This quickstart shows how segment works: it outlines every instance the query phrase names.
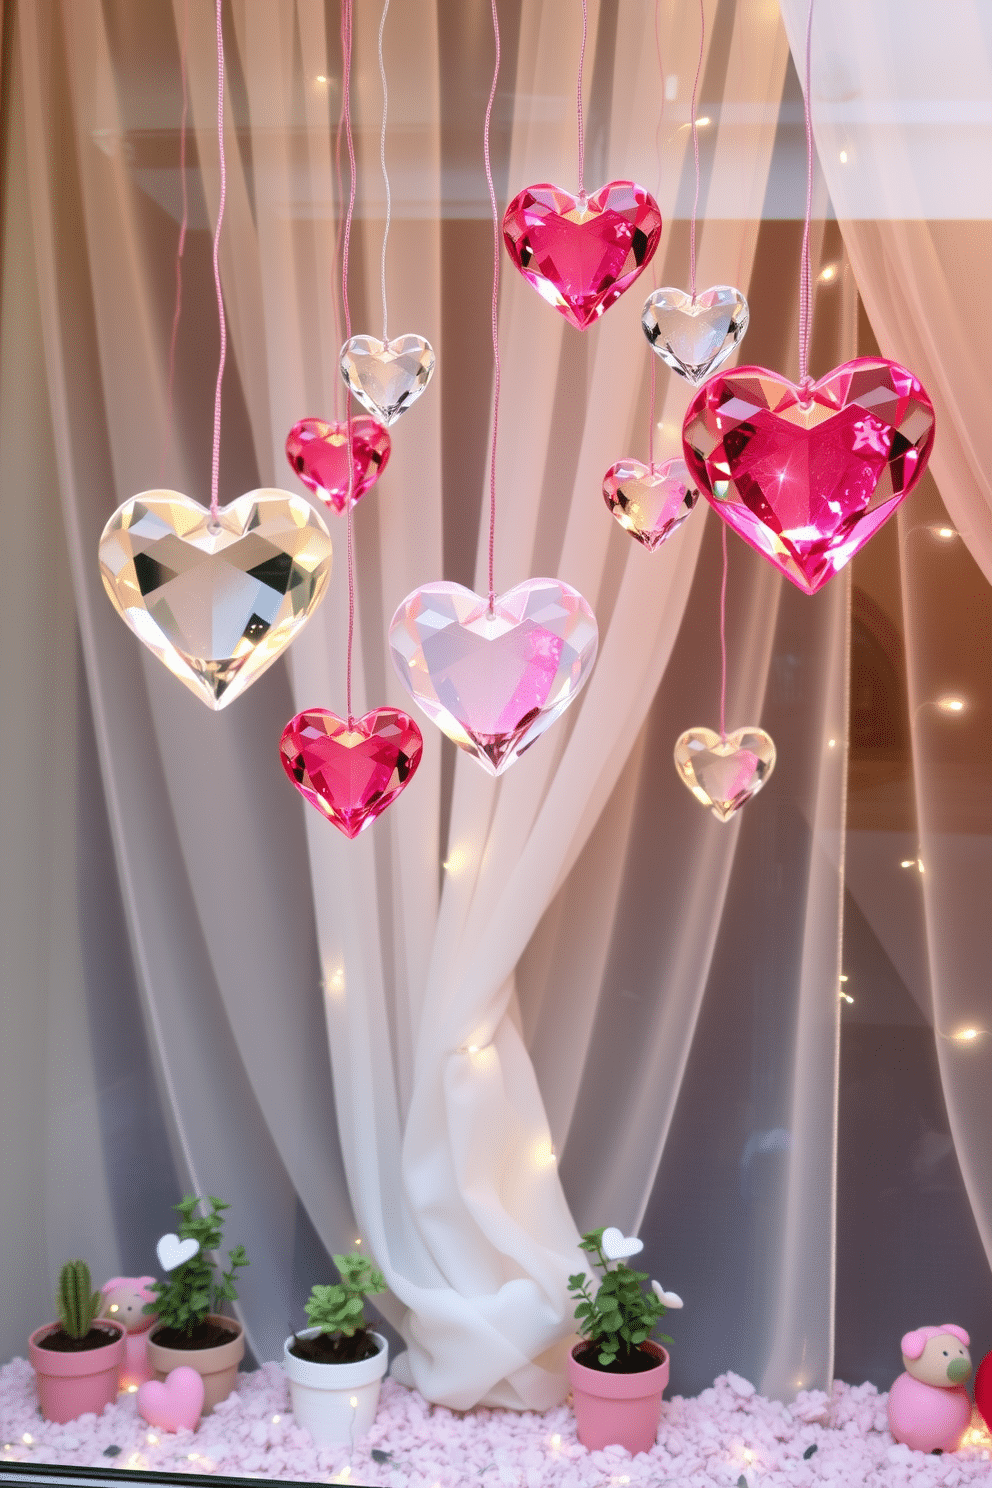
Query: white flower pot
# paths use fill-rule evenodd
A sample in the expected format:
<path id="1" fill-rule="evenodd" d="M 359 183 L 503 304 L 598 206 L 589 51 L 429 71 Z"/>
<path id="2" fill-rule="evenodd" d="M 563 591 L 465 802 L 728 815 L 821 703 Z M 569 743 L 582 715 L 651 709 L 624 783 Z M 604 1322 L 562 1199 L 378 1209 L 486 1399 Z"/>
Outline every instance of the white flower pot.
<path id="1" fill-rule="evenodd" d="M 289 1351 L 296 1338 L 292 1334 L 284 1343 L 284 1370 L 289 1383 L 293 1412 L 297 1423 L 310 1431 L 317 1445 L 353 1445 L 370 1430 L 375 1418 L 382 1379 L 388 1365 L 388 1342 L 381 1334 L 371 1332 L 379 1347 L 378 1354 L 353 1364 L 333 1364 L 317 1363 L 298 1358 Z M 300 1330 L 299 1338 L 314 1338 L 320 1331 L 319 1327 Z"/>

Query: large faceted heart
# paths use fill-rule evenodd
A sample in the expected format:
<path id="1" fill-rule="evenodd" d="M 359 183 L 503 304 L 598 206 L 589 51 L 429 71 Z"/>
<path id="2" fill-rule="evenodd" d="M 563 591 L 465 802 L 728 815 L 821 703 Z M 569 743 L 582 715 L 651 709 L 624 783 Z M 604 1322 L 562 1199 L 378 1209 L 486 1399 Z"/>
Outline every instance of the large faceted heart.
<path id="1" fill-rule="evenodd" d="M 603 493 L 606 504 L 621 526 L 650 551 L 654 550 L 682 525 L 697 503 L 699 492 L 682 459 L 673 459 L 651 468 L 631 458 L 612 465 L 603 480 Z"/>
<path id="2" fill-rule="evenodd" d="M 696 798 L 722 822 L 726 822 L 763 787 L 774 768 L 776 757 L 775 745 L 768 733 L 756 726 L 747 726 L 724 737 L 705 727 L 690 728 L 678 738 L 674 751 L 675 765 L 680 777 Z"/>
<path id="3" fill-rule="evenodd" d="M 642 313 L 642 327 L 654 351 L 677 373 L 698 386 L 732 355 L 748 327 L 749 311 L 746 299 L 737 288 L 720 285 L 699 293 L 695 297 L 677 288 L 667 287 L 656 290 L 646 300 Z"/>
<path id="4" fill-rule="evenodd" d="M 841 365 L 805 390 L 772 371 L 751 365 L 711 379 L 692 400 L 682 425 L 685 460 L 711 505 L 738 534 L 807 594 L 815 594 L 869 540 L 915 485 L 925 470 L 934 439 L 934 411 L 928 395 L 912 373 L 885 358 L 862 358 Z"/>
<path id="5" fill-rule="evenodd" d="M 525 279 L 577 329 L 585 329 L 603 314 L 634 281 L 653 256 L 660 239 L 662 223 L 659 207 L 649 192 L 632 181 L 612 181 L 591 195 L 575 195 L 547 182 L 525 188 L 510 203 L 503 217 L 503 237 L 510 257 Z"/>
<path id="6" fill-rule="evenodd" d="M 348 421 L 330 422 L 315 418 L 305 418 L 293 426 L 286 440 L 286 453 L 290 464 L 305 486 L 338 513 L 345 511 L 349 488 Z M 354 467 L 353 504 L 369 491 L 386 468 L 391 449 L 390 436 L 379 422 L 365 414 L 351 418 L 351 437 Z"/>
<path id="7" fill-rule="evenodd" d="M 98 547 L 103 584 L 116 610 L 139 638 L 206 706 L 218 711 L 240 695 L 279 656 L 316 608 L 328 584 L 331 567 L 331 539 L 320 515 L 304 498 L 276 489 L 260 489 L 247 494 L 221 509 L 214 524 L 207 508 L 179 493 L 163 490 L 145 492 L 124 503 L 106 525 Z"/>
<path id="8" fill-rule="evenodd" d="M 406 334 L 384 343 L 373 337 L 361 335 L 353 337 L 343 345 L 340 357 L 340 372 L 349 390 L 377 421 L 386 426 L 393 424 L 425 391 L 435 368 L 435 354 L 429 342 L 418 334 Z"/>
<path id="9" fill-rule="evenodd" d="M 399 678 L 424 712 L 452 740 L 476 758 L 487 772 L 498 777 L 557 719 L 581 689 L 594 662 L 598 644 L 598 629 L 592 609 L 578 591 L 553 579 L 534 578 L 498 597 L 491 611 L 487 600 L 456 583 L 441 581 L 422 586 L 407 597 L 395 612 L 389 631 L 390 650 Z"/>
<path id="10" fill-rule="evenodd" d="M 385 810 L 410 781 L 419 765 L 423 742 L 419 728 L 407 714 L 385 706 L 349 722 L 322 708 L 304 711 L 287 722 L 280 740 L 280 758 L 287 775 L 301 795 L 352 840 Z"/>

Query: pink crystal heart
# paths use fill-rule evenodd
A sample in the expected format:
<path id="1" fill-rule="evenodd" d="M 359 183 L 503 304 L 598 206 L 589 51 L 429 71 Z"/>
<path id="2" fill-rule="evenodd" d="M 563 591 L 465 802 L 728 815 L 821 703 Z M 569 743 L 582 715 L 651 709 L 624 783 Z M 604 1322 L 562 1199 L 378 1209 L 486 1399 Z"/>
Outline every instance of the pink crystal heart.
<path id="1" fill-rule="evenodd" d="M 181 1429 L 195 1431 L 202 1412 L 205 1390 L 203 1377 L 190 1366 L 180 1366 L 169 1372 L 164 1381 L 150 1380 L 140 1385 L 137 1394 L 137 1411 L 148 1424 L 158 1429 L 175 1432 Z"/>
<path id="2" fill-rule="evenodd" d="M 726 822 L 761 789 L 774 769 L 776 754 L 774 742 L 764 730 L 755 726 L 746 726 L 721 739 L 721 735 L 705 727 L 690 728 L 678 738 L 674 751 L 675 766 L 680 777 L 696 798 L 722 822 Z"/>
<path id="3" fill-rule="evenodd" d="M 621 526 L 650 551 L 654 550 L 682 525 L 697 503 L 699 492 L 682 459 L 673 459 L 651 468 L 634 459 L 625 459 L 611 466 L 603 480 L 603 493 L 606 504 Z"/>
<path id="4" fill-rule="evenodd" d="M 299 713 L 286 724 L 280 740 L 280 758 L 287 775 L 301 795 L 351 840 L 371 824 L 393 801 L 413 777 L 419 765 L 423 742 L 419 727 L 406 713 L 384 706 L 349 722 L 320 707 Z"/>
<path id="5" fill-rule="evenodd" d="M 557 580 L 534 577 L 497 598 L 491 611 L 487 600 L 456 583 L 441 581 L 424 585 L 408 596 L 395 612 L 389 631 L 390 652 L 401 682 L 430 719 L 495 777 L 502 774 L 564 711 L 585 683 L 596 656 L 599 632 L 593 612 L 579 592 Z"/>
<path id="6" fill-rule="evenodd" d="M 934 410 L 926 391 L 910 371 L 885 358 L 861 358 L 841 365 L 804 390 L 773 371 L 751 365 L 710 379 L 690 403 L 683 425 L 683 448 L 687 465 L 712 506 L 738 534 L 807 594 L 815 594 L 867 542 L 916 484 L 926 467 L 934 439 Z"/>
<path id="7" fill-rule="evenodd" d="M 656 290 L 646 300 L 642 313 L 642 327 L 652 348 L 668 366 L 693 384 L 699 385 L 732 355 L 746 331 L 749 319 L 749 310 L 745 297 L 735 287 L 719 285 L 693 295 L 669 286 Z"/>
<path id="8" fill-rule="evenodd" d="M 652 257 L 660 240 L 662 221 L 659 207 L 649 192 L 635 182 L 611 181 L 594 193 L 575 195 L 547 182 L 525 188 L 510 203 L 503 217 L 503 238 L 510 257 L 525 279 L 577 329 L 585 329 L 604 313 L 635 280 Z"/>
<path id="9" fill-rule="evenodd" d="M 348 421 L 330 422 L 315 418 L 305 418 L 293 426 L 286 440 L 286 453 L 290 464 L 305 486 L 339 513 L 344 511 L 348 499 L 349 471 L 347 440 Z M 384 427 L 373 418 L 363 414 L 352 417 L 351 423 L 354 476 L 353 502 L 357 501 L 369 491 L 386 468 L 391 450 L 390 436 Z"/>

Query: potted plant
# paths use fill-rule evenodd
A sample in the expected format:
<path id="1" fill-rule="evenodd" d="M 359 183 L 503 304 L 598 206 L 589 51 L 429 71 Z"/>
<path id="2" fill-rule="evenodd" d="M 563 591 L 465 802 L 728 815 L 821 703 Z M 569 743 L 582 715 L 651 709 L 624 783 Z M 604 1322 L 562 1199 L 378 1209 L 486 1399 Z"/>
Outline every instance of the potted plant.
<path id="1" fill-rule="evenodd" d="M 203 1199 L 188 1194 L 175 1207 L 183 1219 L 177 1233 L 163 1236 L 158 1245 L 159 1261 L 170 1274 L 168 1282 L 154 1282 L 148 1289 L 155 1294 L 143 1311 L 159 1316 L 148 1338 L 147 1361 L 155 1378 L 163 1382 L 170 1371 L 185 1364 L 202 1375 L 205 1390 L 203 1416 L 232 1392 L 244 1350 L 243 1326 L 236 1319 L 221 1315 L 222 1304 L 238 1300 L 234 1280 L 237 1270 L 250 1264 L 243 1245 L 236 1246 L 228 1253 L 228 1270 L 222 1271 L 217 1255 L 223 1239 L 223 1212 L 230 1206 L 213 1196 Z M 210 1208 L 206 1214 L 195 1213 L 202 1203 Z"/>
<path id="2" fill-rule="evenodd" d="M 29 1337 L 29 1358 L 35 1372 L 39 1404 L 44 1418 L 62 1424 L 89 1412 L 99 1414 L 118 1397 L 118 1375 L 125 1351 L 125 1329 L 118 1321 L 96 1319 L 102 1300 L 101 1294 L 93 1290 L 88 1265 L 79 1259 L 65 1263 L 60 1273 L 57 1297 L 58 1322 L 46 1324 Z"/>
<path id="3" fill-rule="evenodd" d="M 669 1353 L 651 1335 L 668 1307 L 682 1307 L 681 1299 L 655 1282 L 645 1291 L 648 1275 L 628 1268 L 624 1260 L 643 1249 L 643 1243 L 611 1227 L 588 1232 L 581 1238 L 580 1247 L 592 1256 L 603 1274 L 594 1297 L 587 1272 L 568 1277 L 569 1292 L 577 1299 L 575 1314 L 582 1341 L 573 1347 L 567 1360 L 579 1441 L 593 1451 L 617 1443 L 633 1454 L 650 1450 L 656 1441 L 663 1392 L 669 1377 Z"/>
<path id="4" fill-rule="evenodd" d="M 284 1368 L 289 1383 L 293 1410 L 297 1423 L 307 1428 L 318 1445 L 351 1445 L 368 1432 L 376 1416 L 381 1380 L 389 1363 L 387 1339 L 369 1328 L 364 1313 L 364 1298 L 387 1290 L 384 1277 L 367 1258 L 355 1253 L 333 1257 L 342 1281 L 334 1285 L 315 1285 L 305 1307 L 310 1326 L 287 1338 L 284 1345 Z"/>

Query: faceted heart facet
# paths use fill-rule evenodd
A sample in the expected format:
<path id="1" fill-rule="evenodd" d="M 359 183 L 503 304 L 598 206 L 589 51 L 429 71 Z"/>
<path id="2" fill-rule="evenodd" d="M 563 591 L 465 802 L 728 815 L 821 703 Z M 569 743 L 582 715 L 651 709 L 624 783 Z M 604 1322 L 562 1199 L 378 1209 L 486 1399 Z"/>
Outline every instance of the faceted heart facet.
<path id="1" fill-rule="evenodd" d="M 406 334 L 383 343 L 374 337 L 360 335 L 352 337 L 341 349 L 340 372 L 350 391 L 362 406 L 384 426 L 392 425 L 425 391 L 435 368 L 435 354 L 429 342 L 418 334 Z"/>
<path id="2" fill-rule="evenodd" d="M 807 594 L 816 593 L 880 527 L 923 475 L 934 439 L 934 411 L 928 395 L 912 373 L 886 358 L 862 358 L 843 364 L 805 390 L 772 371 L 751 365 L 711 379 L 692 400 L 683 424 L 683 450 L 690 470 L 707 499 L 733 529 Z"/>
<path id="3" fill-rule="evenodd" d="M 608 309 L 633 282 L 653 256 L 660 239 L 662 223 L 659 207 L 649 192 L 632 181 L 612 181 L 591 195 L 575 195 L 547 182 L 525 188 L 509 204 L 503 218 L 503 238 L 510 256 L 523 277 L 576 328 L 585 329 Z"/>
<path id="4" fill-rule="evenodd" d="M 686 519 L 697 503 L 699 491 L 682 459 L 673 459 L 651 468 L 636 460 L 626 459 L 611 466 L 603 480 L 603 495 L 608 507 L 621 526 L 650 551 L 660 546 Z"/>
<path id="5" fill-rule="evenodd" d="M 286 724 L 280 740 L 280 758 L 287 775 L 302 795 L 351 840 L 373 822 L 408 784 L 419 765 L 423 742 L 419 727 L 406 713 L 384 706 L 350 722 L 320 707 L 299 713 Z"/>
<path id="6" fill-rule="evenodd" d="M 598 644 L 598 629 L 592 609 L 577 591 L 554 579 L 534 578 L 498 597 L 491 611 L 487 600 L 456 583 L 441 581 L 422 586 L 407 597 L 395 612 L 389 631 L 390 652 L 400 680 L 430 719 L 493 775 L 500 775 L 557 719 L 581 689 L 594 662 Z"/>
<path id="7" fill-rule="evenodd" d="M 721 738 L 720 734 L 704 727 L 690 728 L 678 738 L 674 751 L 675 765 L 680 777 L 696 798 L 722 822 L 726 822 L 763 787 L 774 768 L 776 757 L 775 746 L 770 736 L 758 726 L 747 726 Z"/>
<path id="8" fill-rule="evenodd" d="M 143 493 L 123 504 L 106 525 L 98 545 L 103 584 L 116 610 L 139 638 L 206 706 L 218 711 L 242 693 L 284 650 L 319 603 L 331 575 L 331 539 L 320 515 L 304 498 L 276 489 L 258 489 L 221 508 L 214 524 L 207 508 L 179 493 L 162 489 Z"/>
<path id="9" fill-rule="evenodd" d="M 699 293 L 695 297 L 677 288 L 667 287 L 656 290 L 646 300 L 642 313 L 642 327 L 652 348 L 672 369 L 695 385 L 700 384 L 731 356 L 747 329 L 749 314 L 746 298 L 735 287 L 720 285 Z"/>
<path id="10" fill-rule="evenodd" d="M 315 418 L 305 418 L 293 426 L 286 440 L 286 453 L 291 466 L 307 488 L 339 513 L 345 510 L 349 491 L 348 421 L 328 422 Z M 351 418 L 351 434 L 354 468 L 353 503 L 357 501 L 369 491 L 386 468 L 391 448 L 390 436 L 378 421 L 364 414 Z"/>

